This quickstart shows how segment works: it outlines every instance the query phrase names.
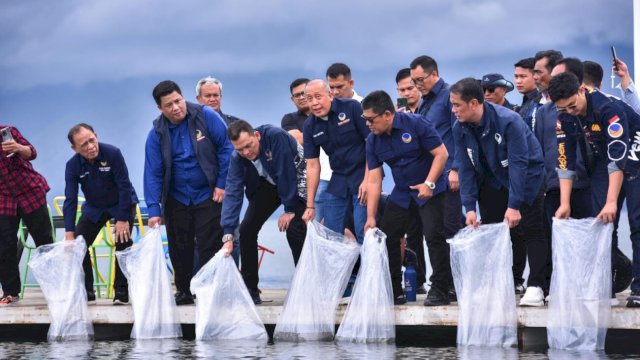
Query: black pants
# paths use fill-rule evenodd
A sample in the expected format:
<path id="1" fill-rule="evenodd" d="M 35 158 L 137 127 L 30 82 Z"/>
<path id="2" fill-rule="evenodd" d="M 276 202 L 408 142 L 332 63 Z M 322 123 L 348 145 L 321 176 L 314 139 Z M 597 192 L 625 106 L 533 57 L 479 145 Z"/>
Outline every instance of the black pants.
<path id="1" fill-rule="evenodd" d="M 412 212 L 418 212 L 422 223 L 423 233 L 427 243 L 429 256 L 433 272 L 430 278 L 432 286 L 446 293 L 452 281 L 451 276 L 449 246 L 444 235 L 444 221 L 445 193 L 440 193 L 428 200 L 424 207 L 419 207 L 413 200 L 407 210 L 389 201 L 385 209 L 380 228 L 387 236 L 386 242 L 389 259 L 389 267 L 394 297 L 402 295 L 402 276 L 400 258 L 400 240 L 405 234 Z"/>
<path id="2" fill-rule="evenodd" d="M 444 227 L 445 237 L 448 239 L 453 238 L 454 235 L 465 226 L 465 218 L 462 212 L 462 205 L 459 191 L 447 191 L 445 193 Z"/>
<path id="3" fill-rule="evenodd" d="M 193 275 L 195 241 L 199 242 L 197 246 L 200 264 L 204 266 L 223 245 L 222 241 L 223 231 L 220 224 L 221 216 L 221 204 L 209 199 L 197 205 L 184 205 L 169 196 L 167 200 L 164 215 L 170 259 L 175 273 L 175 281 L 177 290 L 190 295 L 190 283 Z"/>
<path id="4" fill-rule="evenodd" d="M 19 260 L 17 256 L 17 249 L 19 222 L 22 219 L 37 246 L 53 243 L 52 229 L 48 211 L 46 204 L 28 214 L 24 214 L 19 207 L 16 216 L 0 215 L 0 284 L 2 287 L 4 295 L 18 296 L 20 291 L 21 284 L 20 279 L 19 264 Z"/>
<path id="5" fill-rule="evenodd" d="M 89 249 L 102 229 L 109 220 L 114 217 L 108 212 L 104 212 L 95 224 L 86 216 L 82 214 L 76 226 L 75 237 L 83 236 L 87 245 L 87 252 L 83 260 L 83 269 L 85 276 L 85 287 L 88 292 L 93 291 L 94 280 Z M 126 291 L 128 283 L 119 266 L 116 257 L 115 271 L 114 288 Z M 132 205 L 130 210 L 129 225 L 129 233 L 131 233 L 135 219 L 136 211 L 136 206 Z M 115 242 L 115 247 L 116 251 L 124 250 L 132 245 L 131 238 L 125 243 Z"/>
<path id="6" fill-rule="evenodd" d="M 426 265 L 424 249 L 424 237 L 421 217 L 417 206 L 410 213 L 410 217 L 406 233 L 406 241 L 407 247 L 414 251 L 417 257 L 417 264 L 416 268 L 417 278 L 417 286 L 419 287 L 423 286 L 426 281 Z"/>
<path id="7" fill-rule="evenodd" d="M 259 231 L 267 220 L 275 211 L 280 206 L 281 202 L 275 186 L 263 180 L 259 186 L 254 197 L 250 200 L 244 217 L 240 225 L 239 233 L 240 243 L 241 267 L 241 273 L 247 288 L 254 290 L 258 289 L 259 276 L 258 275 L 258 254 L 257 247 Z M 294 263 L 297 265 L 304 243 L 307 228 L 305 223 L 301 218 L 305 210 L 305 204 L 301 200 L 295 210 L 295 215 L 286 232 L 287 241 L 292 252 Z"/>
<path id="8" fill-rule="evenodd" d="M 530 271 L 527 286 L 536 286 L 548 290 L 547 273 L 547 267 L 550 255 L 550 248 L 548 239 L 545 235 L 544 224 L 544 213 L 543 194 L 541 190 L 531 205 L 523 204 L 520 209 L 521 217 L 520 223 L 510 231 L 512 241 L 522 241 L 526 247 Z M 504 221 L 504 216 L 508 206 L 508 189 L 503 188 L 498 191 L 490 186 L 485 185 L 480 187 L 478 204 L 479 204 L 481 218 L 483 224 L 499 223 Z M 521 279 L 516 279 L 517 274 L 522 274 L 526 263 L 517 258 L 514 251 L 514 262 L 513 267 L 514 283 Z M 518 257 L 523 256 L 518 253 Z"/>

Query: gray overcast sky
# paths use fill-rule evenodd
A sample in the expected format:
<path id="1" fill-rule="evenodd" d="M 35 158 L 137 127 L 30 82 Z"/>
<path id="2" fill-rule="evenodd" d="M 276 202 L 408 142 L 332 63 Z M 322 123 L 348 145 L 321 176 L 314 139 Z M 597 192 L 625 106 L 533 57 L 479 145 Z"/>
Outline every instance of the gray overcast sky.
<path id="1" fill-rule="evenodd" d="M 393 65 L 408 63 L 417 54 L 428 52 L 441 62 L 504 54 L 543 48 L 562 48 L 579 42 L 586 47 L 619 43 L 631 44 L 631 0 L 592 0 L 580 1 L 552 0 L 530 1 L 401 1 L 255 1 L 239 0 L 217 1 L 156 1 L 152 0 L 74 1 L 5 1 L 1 3 L 0 29 L 2 36 L 0 67 L 3 80 L 0 86 L 5 91 L 26 89 L 45 84 L 67 84 L 82 85 L 92 81 L 112 81 L 149 76 L 199 75 L 205 72 L 252 74 L 279 71 L 304 71 L 318 73 L 337 59 L 342 59 L 356 70 L 373 71 Z"/>
<path id="2" fill-rule="evenodd" d="M 362 95 L 376 89 L 385 89 L 395 96 L 394 74 L 418 55 L 429 54 L 437 60 L 443 77 L 451 83 L 462 77 L 500 71 L 511 79 L 513 63 L 540 50 L 552 48 L 562 50 L 564 54 L 599 61 L 605 68 L 605 76 L 609 75 L 609 45 L 616 45 L 621 58 L 632 64 L 632 0 L 451 1 L 411 0 L 399 2 L 383 1 L 253 1 L 241 0 L 201 1 L 191 0 L 31 1 L 5 0 L 0 2 L 0 108 L 4 117 L 0 122 L 16 125 L 41 153 L 34 164 L 47 178 L 53 187 L 51 196 L 63 194 L 63 165 L 72 154 L 65 139 L 68 127 L 82 121 L 94 124 L 103 141 L 123 148 L 135 188 L 142 196 L 142 170 L 145 138 L 158 111 L 150 96 L 152 87 L 160 80 L 173 79 L 180 84 L 187 99 L 194 100 L 194 82 L 207 74 L 222 79 L 224 86 L 223 111 L 245 118 L 255 125 L 266 123 L 279 124 L 282 115 L 293 110 L 288 93 L 288 83 L 296 77 L 322 77 L 328 65 L 338 61 L 348 63 L 353 71 L 357 91 Z M 514 91 L 508 97 L 513 102 L 520 102 L 520 96 Z"/>

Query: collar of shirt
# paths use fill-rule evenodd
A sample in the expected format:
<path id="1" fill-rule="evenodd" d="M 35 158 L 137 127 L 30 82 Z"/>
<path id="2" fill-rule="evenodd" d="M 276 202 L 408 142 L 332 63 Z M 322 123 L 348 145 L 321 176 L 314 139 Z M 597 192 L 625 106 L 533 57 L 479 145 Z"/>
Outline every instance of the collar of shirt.
<path id="1" fill-rule="evenodd" d="M 525 102 L 527 100 L 531 100 L 536 98 L 537 97 L 539 93 L 537 89 L 535 87 L 534 89 L 526 93 L 523 98 L 524 98 Z"/>
<path id="2" fill-rule="evenodd" d="M 423 96 L 423 99 L 430 97 L 437 96 L 437 94 L 441 91 L 445 84 L 445 82 L 443 78 L 440 78 L 434 85 L 430 92 L 427 95 Z"/>

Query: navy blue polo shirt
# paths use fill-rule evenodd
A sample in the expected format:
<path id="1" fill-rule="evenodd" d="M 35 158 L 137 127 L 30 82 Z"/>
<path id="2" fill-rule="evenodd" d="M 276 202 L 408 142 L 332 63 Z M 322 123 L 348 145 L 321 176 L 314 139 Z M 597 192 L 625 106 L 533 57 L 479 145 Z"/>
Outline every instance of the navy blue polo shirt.
<path id="1" fill-rule="evenodd" d="M 79 184 L 86 200 L 82 207 L 83 216 L 87 216 L 93 223 L 97 223 L 104 212 L 108 212 L 118 221 L 130 221 L 130 206 L 139 202 L 129 178 L 128 171 L 125 161 L 119 149 L 109 144 L 99 143 L 99 153 L 93 164 L 77 153 L 66 163 L 65 178 L 65 199 L 63 208 L 65 227 L 65 231 L 75 231 L 75 225 L 77 206 L 78 188 Z"/>
<path id="2" fill-rule="evenodd" d="M 332 194 L 339 197 L 345 197 L 350 189 L 352 194 L 357 194 L 359 186 L 364 179 L 365 165 L 365 141 L 370 132 L 362 116 L 362 109 L 360 104 L 357 100 L 333 98 L 327 121 L 312 114 L 304 124 L 303 134 L 304 142 L 304 153 L 305 159 L 319 158 L 321 146 L 328 156 L 333 173 L 327 189 Z"/>
<path id="3" fill-rule="evenodd" d="M 441 77 L 426 96 L 423 96 L 417 112 L 427 118 L 434 126 L 438 132 L 449 154 L 450 155 L 445 166 L 445 172 L 447 172 L 452 168 L 458 169 L 454 164 L 455 143 L 453 138 L 452 127 L 456 120 L 455 115 L 453 115 L 451 108 L 449 87 Z"/>
<path id="4" fill-rule="evenodd" d="M 427 121 L 423 116 L 405 113 L 395 113 L 391 133 L 378 135 L 372 133 L 368 136 L 366 148 L 367 162 L 369 169 L 379 168 L 385 162 L 390 166 L 395 184 L 389 199 L 397 205 L 405 209 L 409 207 L 412 197 L 421 208 L 429 199 L 418 199 L 418 191 L 408 187 L 424 183 L 428 175 L 434 158 L 430 151 L 443 144 L 439 135 L 432 123 Z M 443 192 L 446 188 L 445 178 L 441 175 L 437 180 L 433 195 Z"/>

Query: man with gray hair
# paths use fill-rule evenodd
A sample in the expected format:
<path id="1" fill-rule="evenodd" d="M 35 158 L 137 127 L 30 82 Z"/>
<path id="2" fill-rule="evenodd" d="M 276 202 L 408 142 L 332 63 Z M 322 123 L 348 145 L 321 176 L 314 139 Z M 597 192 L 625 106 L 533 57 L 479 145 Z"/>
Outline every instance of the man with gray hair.
<path id="1" fill-rule="evenodd" d="M 221 82 L 218 79 L 208 76 L 199 80 L 196 86 L 196 98 L 199 104 L 209 106 L 215 110 L 223 119 L 227 126 L 233 122 L 240 119 L 232 115 L 224 114 L 221 110 L 222 93 L 223 87 Z"/>

